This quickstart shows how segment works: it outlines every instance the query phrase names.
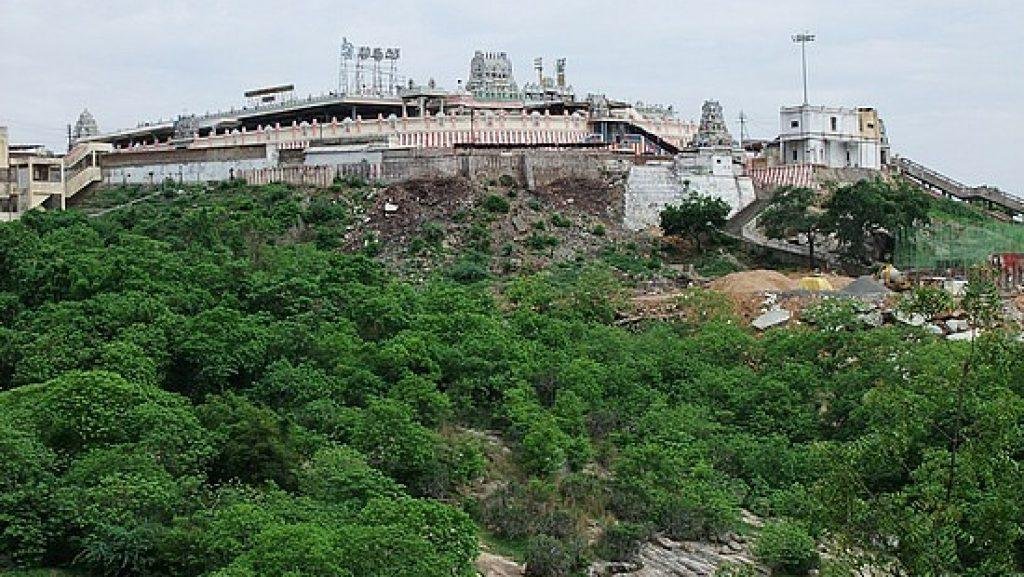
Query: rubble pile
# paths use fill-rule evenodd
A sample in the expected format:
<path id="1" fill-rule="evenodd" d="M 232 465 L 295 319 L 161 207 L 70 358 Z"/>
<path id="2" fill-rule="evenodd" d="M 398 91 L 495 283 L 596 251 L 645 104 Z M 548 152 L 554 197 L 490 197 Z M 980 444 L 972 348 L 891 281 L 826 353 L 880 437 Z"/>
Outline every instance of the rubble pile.
<path id="1" fill-rule="evenodd" d="M 908 314 L 900 311 L 894 293 L 871 277 L 863 276 L 850 283 L 842 290 L 812 295 L 803 295 L 796 291 L 783 292 L 763 291 L 750 300 L 757 299 L 756 313 L 745 316 L 753 328 L 761 331 L 794 323 L 814 324 L 814 320 L 802 314 L 807 309 L 828 299 L 847 299 L 855 303 L 856 321 L 861 327 L 874 328 L 897 324 L 921 328 L 927 332 L 954 341 L 969 341 L 981 334 L 982 329 L 971 327 L 964 311 L 955 310 L 930 318 L 917 313 Z M 1018 320 L 1019 312 L 1015 306 L 1009 306 L 1006 312 L 1006 320 L 1011 322 Z"/>
<path id="2" fill-rule="evenodd" d="M 420 276 L 432 270 L 449 265 L 465 254 L 484 253 L 490 256 L 491 273 L 499 274 L 517 270 L 539 270 L 554 262 L 598 257 L 610 245 L 632 243 L 638 255 L 650 253 L 647 241 L 621 227 L 622 188 L 613 183 L 591 178 L 563 177 L 530 191 L 499 181 L 481 182 L 459 177 L 410 179 L 373 192 L 364 218 L 353 226 L 346 236 L 347 248 L 357 250 L 372 241 L 377 243 L 379 257 L 403 276 Z"/>
<path id="3" fill-rule="evenodd" d="M 537 196 L 546 201 L 553 207 L 557 209 L 564 209 L 571 208 L 617 223 L 621 223 L 624 204 L 624 189 L 620 186 L 614 186 L 602 180 L 582 177 L 562 177 L 538 188 L 536 192 Z"/>

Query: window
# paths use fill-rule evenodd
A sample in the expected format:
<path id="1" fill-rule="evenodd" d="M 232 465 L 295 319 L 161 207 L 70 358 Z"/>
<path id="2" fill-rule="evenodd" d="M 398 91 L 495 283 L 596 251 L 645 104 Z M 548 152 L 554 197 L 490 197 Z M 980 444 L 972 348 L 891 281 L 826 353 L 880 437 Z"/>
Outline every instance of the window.
<path id="1" fill-rule="evenodd" d="M 795 128 L 799 127 L 799 121 L 797 120 L 791 120 L 790 124 L 791 128 Z"/>
<path id="2" fill-rule="evenodd" d="M 838 121 L 837 117 L 831 117 L 831 132 L 832 130 L 834 132 L 838 130 Z"/>
<path id="3" fill-rule="evenodd" d="M 798 159 L 798 152 L 795 148 L 793 151 L 792 149 L 792 158 L 793 162 L 796 162 Z"/>
<path id="4" fill-rule="evenodd" d="M 868 129 L 874 129 L 875 126 L 874 123 L 869 122 L 867 125 Z"/>

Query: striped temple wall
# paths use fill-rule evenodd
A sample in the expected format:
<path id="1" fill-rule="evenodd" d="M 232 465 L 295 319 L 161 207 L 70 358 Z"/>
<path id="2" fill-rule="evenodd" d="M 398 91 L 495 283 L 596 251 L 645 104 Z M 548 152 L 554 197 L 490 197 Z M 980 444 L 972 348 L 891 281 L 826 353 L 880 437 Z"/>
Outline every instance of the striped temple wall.
<path id="1" fill-rule="evenodd" d="M 196 137 L 188 145 L 188 149 L 222 148 L 259 145 L 275 145 L 280 149 L 293 149 L 304 148 L 312 143 L 327 141 L 331 142 L 385 140 L 393 147 L 434 148 L 448 148 L 461 143 L 492 144 L 562 144 L 583 142 L 589 134 L 587 118 L 581 114 L 554 115 L 533 113 L 513 114 L 498 113 L 490 115 L 468 116 L 447 116 L 442 114 L 420 117 L 382 117 L 368 120 L 360 118 L 320 123 L 316 121 L 259 127 L 255 130 L 235 129 L 203 137 Z M 176 148 L 169 142 L 143 145 L 137 144 L 114 152 L 168 151 Z"/>
<path id="2" fill-rule="evenodd" d="M 815 177 L 814 165 L 808 164 L 800 164 L 796 165 L 785 165 L 762 168 L 749 168 L 749 175 L 758 189 L 769 190 L 784 186 L 804 187 L 816 189 L 821 188 Z"/>

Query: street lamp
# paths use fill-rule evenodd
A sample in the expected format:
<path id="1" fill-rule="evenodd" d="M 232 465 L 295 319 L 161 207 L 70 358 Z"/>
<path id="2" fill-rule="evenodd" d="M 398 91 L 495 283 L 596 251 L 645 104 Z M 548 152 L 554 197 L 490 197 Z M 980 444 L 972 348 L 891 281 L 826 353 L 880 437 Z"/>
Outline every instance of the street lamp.
<path id="1" fill-rule="evenodd" d="M 801 45 L 802 66 L 803 88 L 803 105 L 808 106 L 807 87 L 807 77 L 806 54 L 806 43 L 815 41 L 815 35 L 804 32 L 804 33 L 793 35 L 792 40 Z"/>

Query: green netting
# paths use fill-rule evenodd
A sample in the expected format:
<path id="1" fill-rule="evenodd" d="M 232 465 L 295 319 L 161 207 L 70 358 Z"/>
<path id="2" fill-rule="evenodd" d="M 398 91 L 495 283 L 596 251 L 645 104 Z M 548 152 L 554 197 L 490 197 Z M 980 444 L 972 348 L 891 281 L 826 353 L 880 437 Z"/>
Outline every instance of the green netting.
<path id="1" fill-rule="evenodd" d="M 997 253 L 1024 252 L 1024 226 L 1012 223 L 992 222 L 981 224 L 967 224 L 960 222 L 937 222 L 924 227 L 900 231 L 897 235 L 894 256 L 894 265 L 901 269 L 922 270 L 964 269 L 985 262 L 990 255 Z"/>

